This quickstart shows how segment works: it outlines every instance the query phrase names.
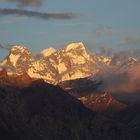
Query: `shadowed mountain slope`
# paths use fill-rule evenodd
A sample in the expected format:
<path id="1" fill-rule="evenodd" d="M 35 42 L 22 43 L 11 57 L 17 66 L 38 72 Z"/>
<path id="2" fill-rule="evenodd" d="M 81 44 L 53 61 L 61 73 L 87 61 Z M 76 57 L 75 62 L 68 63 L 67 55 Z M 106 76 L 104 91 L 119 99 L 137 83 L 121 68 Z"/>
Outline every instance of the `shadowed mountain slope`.
<path id="1" fill-rule="evenodd" d="M 38 80 L 33 82 L 29 85 L 25 87 L 17 86 L 1 86 L 0 89 L 0 139 L 5 140 L 65 140 L 102 140 L 100 139 L 109 140 L 130 140 L 135 139 L 131 133 L 130 128 L 122 123 L 108 119 L 100 114 L 95 113 L 83 106 L 83 104 L 75 98 L 70 95 L 58 86 L 54 86 L 46 83 L 42 80 Z"/>

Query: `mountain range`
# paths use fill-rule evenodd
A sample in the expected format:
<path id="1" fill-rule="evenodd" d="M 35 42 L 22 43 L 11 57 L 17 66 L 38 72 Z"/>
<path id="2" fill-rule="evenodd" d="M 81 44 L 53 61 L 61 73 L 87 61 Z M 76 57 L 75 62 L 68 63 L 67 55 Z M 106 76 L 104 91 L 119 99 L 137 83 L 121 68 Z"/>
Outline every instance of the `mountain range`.
<path id="1" fill-rule="evenodd" d="M 0 139 L 7 140 L 22 140 L 26 139 L 31 140 L 33 139 L 38 140 L 60 140 L 58 139 L 65 140 L 93 140 L 91 139 L 100 140 L 139 140 L 140 136 L 139 134 L 140 126 L 139 115 L 140 117 L 139 108 L 140 106 L 139 101 L 131 103 L 122 99 L 122 95 L 132 95 L 138 98 L 139 94 L 139 88 L 133 90 L 138 87 L 139 79 L 139 60 L 130 56 L 124 60 L 114 57 L 109 57 L 97 56 L 94 54 L 88 54 L 82 42 L 78 43 L 72 43 L 59 50 L 55 50 L 54 48 L 48 48 L 36 54 L 31 53 L 25 46 L 12 46 L 10 49 L 9 55 L 3 59 L 0 65 L 0 106 L 1 104 L 0 113 Z M 131 92 L 128 92 L 129 88 Z"/>
<path id="2" fill-rule="evenodd" d="M 7 78 L 11 77 L 15 77 L 13 82 L 9 81 L 14 84 L 17 79 L 22 80 L 21 86 L 30 83 L 35 80 L 42 79 L 46 82 L 55 85 L 59 85 L 65 90 L 72 95 L 79 99 L 85 104 L 85 103 L 91 106 L 91 97 L 94 101 L 96 98 L 96 103 L 92 103 L 92 106 L 99 106 L 99 109 L 93 109 L 98 110 L 105 110 L 102 108 L 109 108 L 104 106 L 104 104 L 98 105 L 99 99 L 107 95 L 106 105 L 108 105 L 110 101 L 114 101 L 114 100 L 111 94 L 112 93 L 107 86 L 109 78 L 111 80 L 110 75 L 116 75 L 116 73 L 120 73 L 115 77 L 119 77 L 120 75 L 124 75 L 124 73 L 128 73 L 128 70 L 132 69 L 135 65 L 139 64 L 139 60 L 135 58 L 131 57 L 126 58 L 123 60 L 117 56 L 113 57 L 108 57 L 98 56 L 94 54 L 87 53 L 83 43 L 79 42 L 80 43 L 72 43 L 61 49 L 57 50 L 53 48 L 49 48 L 45 49 L 39 53 L 35 54 L 31 53 L 26 47 L 17 45 L 11 47 L 10 50 L 9 55 L 3 59 L 0 65 L 1 73 L 4 73 Z M 88 98 L 90 102 L 86 102 L 82 99 Z M 117 81 L 109 82 L 109 86 Z M 1 83 L 5 83 L 6 80 L 2 80 Z M 101 96 L 95 93 L 102 93 Z M 94 93 L 94 94 L 86 96 L 88 94 L 92 94 L 90 93 Z M 122 109 L 124 105 L 120 104 L 122 107 Z M 79 92 L 81 94 L 76 94 Z M 116 79 L 118 78 L 113 78 Z M 18 86 L 18 81 L 17 84 Z M 98 101 L 97 99 L 98 96 Z"/>
<path id="3" fill-rule="evenodd" d="M 86 51 L 84 46 L 81 42 L 79 43 L 74 43 L 70 44 L 63 48 L 58 51 L 53 48 L 49 48 L 42 51 L 36 55 L 31 54 L 29 51 L 26 47 L 20 46 L 15 46 L 11 47 L 9 54 L 2 62 L 0 65 L 1 69 L 6 69 L 8 75 L 18 75 L 22 74 L 26 72 L 31 78 L 38 79 L 43 79 L 49 83 L 54 84 L 56 84 L 62 81 L 70 80 L 74 79 L 87 77 L 96 73 L 99 71 L 98 65 L 108 65 L 112 59 L 103 57 L 98 57 L 95 55 L 89 55 Z"/>

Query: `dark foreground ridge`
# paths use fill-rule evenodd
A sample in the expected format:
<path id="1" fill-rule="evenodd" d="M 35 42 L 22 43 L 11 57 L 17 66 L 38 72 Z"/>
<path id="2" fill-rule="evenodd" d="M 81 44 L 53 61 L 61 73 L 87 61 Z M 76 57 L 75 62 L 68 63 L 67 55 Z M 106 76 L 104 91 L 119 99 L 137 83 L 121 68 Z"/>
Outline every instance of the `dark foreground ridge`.
<path id="1" fill-rule="evenodd" d="M 94 140 L 134 140 L 135 138 L 129 126 L 122 123 L 119 123 L 117 119 L 116 120 L 110 119 L 99 113 L 95 113 L 87 108 L 79 101 L 73 97 L 63 90 L 58 86 L 51 85 L 46 83 L 41 80 L 31 82 L 28 86 L 21 87 L 21 85 L 19 86 L 13 86 L 13 82 L 11 86 L 10 86 L 7 81 L 5 85 L 0 84 L 0 140 Z M 20 77 L 18 81 L 15 80 L 15 85 L 16 85 L 16 82 L 24 81 Z"/>

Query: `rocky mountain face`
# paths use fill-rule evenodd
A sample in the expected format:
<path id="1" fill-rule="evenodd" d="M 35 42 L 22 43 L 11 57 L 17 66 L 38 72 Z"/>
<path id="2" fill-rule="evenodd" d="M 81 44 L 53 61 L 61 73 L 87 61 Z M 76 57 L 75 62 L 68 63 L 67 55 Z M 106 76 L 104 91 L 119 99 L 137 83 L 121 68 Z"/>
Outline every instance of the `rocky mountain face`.
<path id="1" fill-rule="evenodd" d="M 31 62 L 34 61 L 34 57 L 31 54 L 26 47 L 20 46 L 13 46 L 10 50 L 9 55 L 10 56 L 8 56 L 2 61 L 1 66 L 2 70 L 3 68 L 7 71 L 8 75 L 19 75 L 24 73 L 27 72 L 27 71 L 30 67 Z"/>
<path id="2" fill-rule="evenodd" d="M 108 112 L 125 110 L 127 107 L 127 105 L 123 103 L 122 103 L 113 97 L 110 92 L 100 90 L 100 86 L 102 86 L 103 82 L 101 81 L 94 81 L 90 79 L 90 77 L 88 78 L 82 78 L 74 80 L 66 81 L 59 83 L 60 86 L 66 91 L 70 94 L 75 97 L 79 100 L 87 107 L 92 110 L 96 112 Z"/>
<path id="3" fill-rule="evenodd" d="M 77 98 L 81 101 L 82 101 L 83 104 L 94 111 L 99 112 L 110 112 L 114 111 L 113 112 L 124 110 L 128 107 L 127 105 L 118 101 L 114 98 L 112 97 L 110 93 L 104 92 L 106 93 L 94 93 L 88 94 L 84 96 Z"/>
<path id="4" fill-rule="evenodd" d="M 25 87 L 29 85 L 34 81 L 26 72 L 20 75 L 8 75 L 6 70 L 2 70 L 0 73 L 0 85 L 1 87 L 5 87 L 6 86 L 7 87 L 11 86 L 16 87 Z"/>
<path id="5" fill-rule="evenodd" d="M 32 55 L 26 47 L 20 46 L 13 46 L 10 50 L 9 56 L 8 56 L 4 59 L 0 65 L 0 67 L 5 69 L 8 73 L 8 75 L 18 75 L 22 74 L 26 72 L 31 78 L 38 79 L 43 79 L 49 83 L 56 84 L 61 81 L 70 80 L 74 79 L 87 77 L 91 75 L 93 75 L 99 71 L 99 65 L 107 65 L 109 64 L 111 60 L 110 58 L 98 57 L 94 55 L 89 55 L 86 51 L 84 46 L 82 42 L 78 43 L 72 43 L 58 51 L 52 48 L 45 49 L 36 56 Z"/>

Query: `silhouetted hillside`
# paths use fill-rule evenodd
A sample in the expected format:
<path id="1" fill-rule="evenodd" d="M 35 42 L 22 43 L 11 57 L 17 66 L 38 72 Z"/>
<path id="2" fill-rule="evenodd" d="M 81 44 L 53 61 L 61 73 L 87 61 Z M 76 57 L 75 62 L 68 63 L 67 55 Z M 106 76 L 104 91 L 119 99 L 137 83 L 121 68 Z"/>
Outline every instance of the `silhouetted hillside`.
<path id="1" fill-rule="evenodd" d="M 64 91 L 58 86 L 54 86 L 49 84 L 44 83 L 41 79 L 33 82 L 30 86 L 21 88 L 9 86 L 4 87 L 4 86 L 0 88 L 0 139 L 5 140 L 65 140 L 99 140 L 103 139 L 104 140 L 130 140 L 134 139 L 128 126 L 113 120 L 108 119 L 101 114 L 97 114 L 88 109 L 79 101 Z"/>

